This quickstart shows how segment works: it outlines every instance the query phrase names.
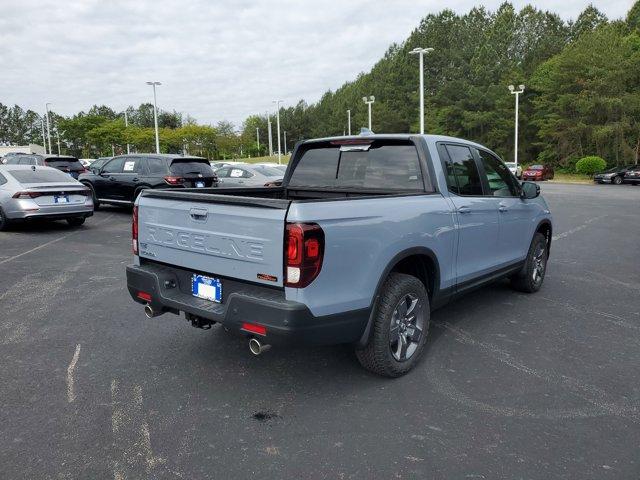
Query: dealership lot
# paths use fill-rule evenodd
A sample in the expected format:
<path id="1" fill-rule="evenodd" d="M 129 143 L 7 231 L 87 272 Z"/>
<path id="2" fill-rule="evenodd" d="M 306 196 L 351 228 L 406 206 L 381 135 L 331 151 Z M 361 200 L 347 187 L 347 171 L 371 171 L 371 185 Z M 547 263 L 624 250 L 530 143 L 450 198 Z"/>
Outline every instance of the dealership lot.
<path id="1" fill-rule="evenodd" d="M 80 229 L 69 229 L 66 224 L 29 225 L 0 233 L 0 426 L 0 465 L 6 478 L 369 478 L 636 478 L 640 472 L 640 213 L 640 186 L 568 185 L 543 183 L 541 187 L 554 215 L 555 228 L 548 274 L 539 294 L 517 294 L 505 282 L 484 288 L 436 312 L 425 356 L 414 371 L 394 381 L 365 373 L 348 347 L 274 349 L 259 357 L 250 355 L 246 341 L 215 327 L 210 331 L 195 330 L 182 318 L 169 314 L 150 320 L 130 298 L 125 285 L 124 268 L 130 261 L 130 211 L 104 207 Z"/>

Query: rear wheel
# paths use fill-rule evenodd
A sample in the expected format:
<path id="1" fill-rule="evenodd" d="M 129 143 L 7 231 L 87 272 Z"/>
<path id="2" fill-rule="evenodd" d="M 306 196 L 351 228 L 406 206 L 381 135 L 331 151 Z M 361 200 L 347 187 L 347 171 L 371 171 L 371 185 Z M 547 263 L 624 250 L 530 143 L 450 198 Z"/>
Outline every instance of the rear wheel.
<path id="1" fill-rule="evenodd" d="M 517 274 L 511 277 L 511 283 L 513 288 L 519 291 L 527 293 L 533 293 L 539 290 L 543 282 L 546 270 L 548 255 L 548 246 L 547 241 L 544 235 L 540 233 L 536 233 L 533 239 L 523 267 Z"/>
<path id="2" fill-rule="evenodd" d="M 90 189 L 92 197 L 93 204 L 94 206 L 94 210 L 98 210 L 100 207 L 100 202 L 98 201 L 94 187 L 91 184 L 87 183 L 83 183 L 86 187 Z"/>
<path id="3" fill-rule="evenodd" d="M 0 231 L 5 231 L 8 227 L 10 222 L 9 221 L 5 215 L 2 209 L 0 207 Z"/>
<path id="4" fill-rule="evenodd" d="M 619 176 L 615 176 L 612 180 L 612 183 L 616 185 L 618 185 L 622 184 L 623 178 Z"/>
<path id="5" fill-rule="evenodd" d="M 415 366 L 424 348 L 429 328 L 430 314 L 429 298 L 422 282 L 415 277 L 406 274 L 392 273 L 383 286 L 383 292 L 375 306 L 371 337 L 365 348 L 356 351 L 357 357 L 363 367 L 377 374 L 388 377 L 397 377 L 405 374 Z"/>
<path id="6" fill-rule="evenodd" d="M 69 218 L 65 221 L 72 227 L 77 227 L 83 225 L 85 222 L 85 218 Z"/>

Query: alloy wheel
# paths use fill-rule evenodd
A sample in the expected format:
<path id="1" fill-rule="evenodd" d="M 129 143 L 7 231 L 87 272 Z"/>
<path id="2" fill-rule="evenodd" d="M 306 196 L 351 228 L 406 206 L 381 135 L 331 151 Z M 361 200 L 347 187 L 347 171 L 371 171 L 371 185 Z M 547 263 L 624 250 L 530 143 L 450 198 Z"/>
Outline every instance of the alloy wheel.
<path id="1" fill-rule="evenodd" d="M 417 295 L 410 293 L 403 296 L 396 306 L 393 312 L 390 325 L 389 347 L 393 356 L 396 361 L 403 362 L 411 358 L 418 348 L 424 331 L 424 312 L 422 303 Z"/>

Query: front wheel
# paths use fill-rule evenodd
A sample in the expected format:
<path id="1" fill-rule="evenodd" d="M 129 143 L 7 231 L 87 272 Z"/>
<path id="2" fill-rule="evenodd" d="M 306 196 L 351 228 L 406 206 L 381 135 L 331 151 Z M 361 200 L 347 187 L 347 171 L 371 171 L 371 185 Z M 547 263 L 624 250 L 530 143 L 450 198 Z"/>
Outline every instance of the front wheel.
<path id="1" fill-rule="evenodd" d="M 1 208 L 0 209 L 0 231 L 6 231 L 9 226 L 10 221 L 9 220 L 5 215 Z"/>
<path id="2" fill-rule="evenodd" d="M 424 348 L 428 332 L 430 319 L 430 308 L 428 294 L 422 282 L 414 276 L 392 272 L 382 288 L 382 293 L 374 308 L 371 337 L 367 345 L 362 349 L 356 351 L 357 358 L 364 368 L 379 375 L 389 377 L 398 377 L 405 374 L 415 366 Z"/>
<path id="3" fill-rule="evenodd" d="M 527 293 L 532 293 L 536 292 L 540 289 L 543 282 L 546 271 L 548 256 L 548 246 L 547 241 L 544 235 L 537 232 L 534 236 L 523 267 L 518 273 L 511 277 L 511 283 L 513 288 L 519 291 Z"/>
<path id="4" fill-rule="evenodd" d="M 612 180 L 612 183 L 616 185 L 618 185 L 622 184 L 623 178 L 619 176 L 615 176 Z"/>

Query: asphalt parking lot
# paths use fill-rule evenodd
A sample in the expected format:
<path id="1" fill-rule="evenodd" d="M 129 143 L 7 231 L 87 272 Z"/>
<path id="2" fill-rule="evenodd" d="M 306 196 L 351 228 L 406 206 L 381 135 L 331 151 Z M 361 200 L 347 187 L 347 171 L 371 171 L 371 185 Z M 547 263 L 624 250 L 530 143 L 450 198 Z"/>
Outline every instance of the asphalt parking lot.
<path id="1" fill-rule="evenodd" d="M 505 281 L 482 289 L 432 314 L 434 324 L 424 357 L 414 371 L 396 381 L 377 377 L 362 370 L 349 347 L 273 349 L 258 358 L 250 355 L 246 341 L 217 328 L 207 331 L 193 329 L 183 318 L 169 314 L 149 320 L 127 294 L 124 267 L 130 260 L 130 211 L 104 207 L 80 229 L 71 229 L 64 223 L 27 226 L 0 233 L 0 477 L 10 479 L 141 479 L 261 478 L 598 479 L 640 478 L 640 187 L 543 184 L 542 188 L 556 221 L 548 273 L 541 291 L 533 296 L 513 292 Z"/>

